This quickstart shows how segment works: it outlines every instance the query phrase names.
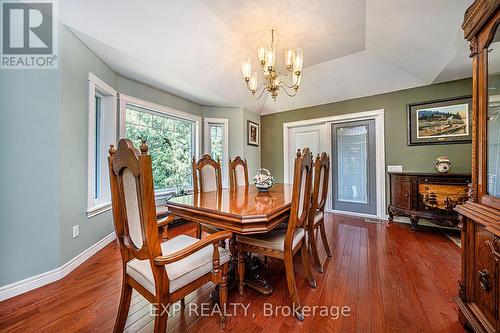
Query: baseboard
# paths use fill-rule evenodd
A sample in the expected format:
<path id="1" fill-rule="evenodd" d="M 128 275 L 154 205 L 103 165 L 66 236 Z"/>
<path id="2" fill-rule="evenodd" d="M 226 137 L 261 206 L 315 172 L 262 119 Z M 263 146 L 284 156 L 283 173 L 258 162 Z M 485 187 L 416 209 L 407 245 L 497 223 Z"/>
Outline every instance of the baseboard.
<path id="1" fill-rule="evenodd" d="M 59 280 L 64 277 L 103 248 L 115 239 L 115 233 L 113 232 L 84 251 L 60 267 L 20 281 L 4 286 L 0 287 L 0 301 L 8 299 L 35 289 L 48 284 Z"/>

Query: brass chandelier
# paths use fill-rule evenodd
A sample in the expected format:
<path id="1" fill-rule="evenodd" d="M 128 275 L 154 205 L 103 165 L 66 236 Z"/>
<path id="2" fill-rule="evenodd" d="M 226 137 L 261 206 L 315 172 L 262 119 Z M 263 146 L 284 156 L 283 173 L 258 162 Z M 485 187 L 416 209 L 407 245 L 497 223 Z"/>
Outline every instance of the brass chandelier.
<path id="1" fill-rule="evenodd" d="M 257 91 L 262 90 L 257 98 L 258 99 L 262 96 L 265 91 L 269 92 L 275 102 L 280 89 L 284 91 L 288 96 L 292 97 L 296 95 L 301 81 L 301 73 L 303 65 L 303 50 L 299 48 L 295 49 L 285 49 L 285 65 L 286 73 L 278 73 L 276 66 L 276 52 L 274 42 L 274 28 L 271 32 L 271 44 L 269 48 L 263 47 L 259 47 L 257 52 L 260 63 L 265 79 L 260 85 L 258 83 L 257 72 L 252 72 L 251 62 L 249 57 L 242 61 L 242 71 L 244 79 L 248 89 L 255 95 Z M 291 72 L 291 83 L 290 85 L 281 80 L 281 77 L 287 76 Z"/>

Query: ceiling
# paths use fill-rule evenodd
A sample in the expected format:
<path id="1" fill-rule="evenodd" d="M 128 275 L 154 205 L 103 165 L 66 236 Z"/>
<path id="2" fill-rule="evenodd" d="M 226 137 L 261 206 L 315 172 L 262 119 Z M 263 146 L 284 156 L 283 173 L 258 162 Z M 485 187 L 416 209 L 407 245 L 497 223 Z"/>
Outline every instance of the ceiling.
<path id="1" fill-rule="evenodd" d="M 189 0 L 150 0 L 145 3 L 138 0 L 59 0 L 60 21 L 66 25 L 94 52 L 115 71 L 125 76 L 204 105 L 242 107 L 258 113 L 265 114 L 360 97 L 463 78 L 471 76 L 471 62 L 468 56 L 469 50 L 460 28 L 465 10 L 474 1 L 470 0 L 277 0 Z M 270 29 L 275 29 L 279 64 L 283 63 L 282 51 L 287 47 L 301 47 L 304 51 L 303 79 L 297 96 L 291 99 L 282 92 L 275 102 L 265 94 L 259 101 L 248 91 L 241 76 L 241 59 L 251 56 L 253 68 L 258 66 L 256 51 L 258 46 L 270 44 Z"/>

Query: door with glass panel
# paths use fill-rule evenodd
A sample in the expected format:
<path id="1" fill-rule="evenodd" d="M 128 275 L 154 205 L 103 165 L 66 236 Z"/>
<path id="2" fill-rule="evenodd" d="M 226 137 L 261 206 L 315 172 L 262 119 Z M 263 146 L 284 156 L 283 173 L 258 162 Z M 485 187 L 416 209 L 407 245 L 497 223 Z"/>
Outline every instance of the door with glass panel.
<path id="1" fill-rule="evenodd" d="M 332 205 L 334 210 L 359 213 L 373 215 L 377 215 L 376 180 L 375 120 L 364 120 L 333 124 L 332 125 Z"/>

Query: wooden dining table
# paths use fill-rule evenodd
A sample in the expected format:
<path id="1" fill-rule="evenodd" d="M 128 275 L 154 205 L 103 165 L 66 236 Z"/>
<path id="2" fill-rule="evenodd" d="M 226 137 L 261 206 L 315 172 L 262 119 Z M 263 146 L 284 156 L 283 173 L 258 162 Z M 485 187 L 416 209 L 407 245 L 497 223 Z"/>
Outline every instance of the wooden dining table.
<path id="1" fill-rule="evenodd" d="M 290 213 L 292 197 L 292 184 L 275 184 L 268 192 L 259 192 L 254 185 L 232 188 L 227 188 L 217 191 L 195 193 L 169 199 L 166 204 L 167 210 L 175 216 L 191 221 L 208 225 L 233 232 L 233 236 L 230 241 L 229 247 L 233 258 L 230 268 L 230 282 L 236 283 L 236 261 L 237 253 L 235 245 L 236 234 L 245 235 L 268 232 L 282 223 L 287 221 Z M 272 287 L 261 273 L 261 267 L 259 259 L 247 255 L 245 279 L 247 285 L 264 294 L 269 294 L 273 291 Z"/>

